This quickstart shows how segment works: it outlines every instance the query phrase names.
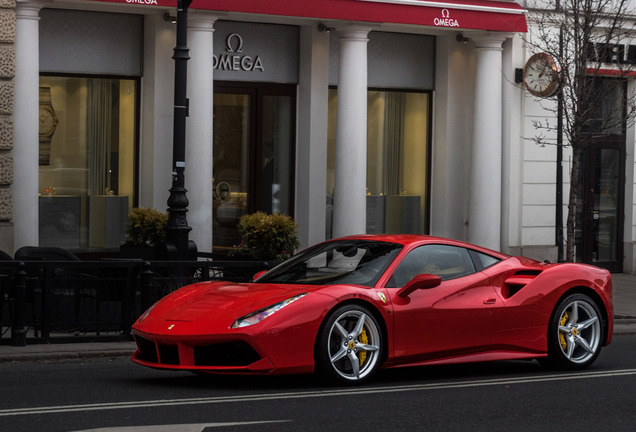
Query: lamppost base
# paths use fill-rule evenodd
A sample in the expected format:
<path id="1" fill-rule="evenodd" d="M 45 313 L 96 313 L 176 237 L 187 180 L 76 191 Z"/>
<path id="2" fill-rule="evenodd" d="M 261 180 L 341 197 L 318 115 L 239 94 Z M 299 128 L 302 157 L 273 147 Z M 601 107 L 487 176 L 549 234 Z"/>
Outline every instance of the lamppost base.
<path id="1" fill-rule="evenodd" d="M 178 246 L 173 243 L 166 243 L 164 248 L 163 254 L 166 260 L 171 261 L 196 261 L 198 249 L 194 241 L 188 240 L 184 248 L 183 245 Z"/>

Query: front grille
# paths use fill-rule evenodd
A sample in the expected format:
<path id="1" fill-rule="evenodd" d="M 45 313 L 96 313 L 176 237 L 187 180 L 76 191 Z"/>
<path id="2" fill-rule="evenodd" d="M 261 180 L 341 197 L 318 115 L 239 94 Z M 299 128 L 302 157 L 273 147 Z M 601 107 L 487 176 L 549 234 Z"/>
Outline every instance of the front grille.
<path id="1" fill-rule="evenodd" d="M 139 336 L 135 334 L 135 339 L 140 352 L 139 359 L 146 362 L 155 363 L 159 363 L 157 353 L 156 346 L 154 342 Z"/>
<path id="2" fill-rule="evenodd" d="M 174 345 L 169 345 L 159 344 L 158 347 L 160 363 L 165 364 L 179 365 L 179 357 L 178 346 Z"/>
<path id="3" fill-rule="evenodd" d="M 260 356 L 248 343 L 241 341 L 236 341 L 203 346 L 194 347 L 194 360 L 196 366 L 246 366 L 260 360 Z"/>

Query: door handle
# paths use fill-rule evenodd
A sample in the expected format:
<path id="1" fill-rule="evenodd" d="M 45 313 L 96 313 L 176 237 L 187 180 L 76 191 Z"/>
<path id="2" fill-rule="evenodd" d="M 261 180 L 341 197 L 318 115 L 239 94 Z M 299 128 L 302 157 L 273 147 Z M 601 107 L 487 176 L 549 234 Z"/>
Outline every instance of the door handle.
<path id="1" fill-rule="evenodd" d="M 482 302 L 486 305 L 489 305 L 496 304 L 496 298 L 488 298 L 490 299 L 486 299 Z"/>

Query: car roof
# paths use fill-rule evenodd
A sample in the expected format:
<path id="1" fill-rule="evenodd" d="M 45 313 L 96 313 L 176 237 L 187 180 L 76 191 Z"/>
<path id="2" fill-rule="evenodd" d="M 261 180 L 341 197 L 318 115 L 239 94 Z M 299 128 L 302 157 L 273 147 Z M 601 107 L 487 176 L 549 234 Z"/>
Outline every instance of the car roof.
<path id="1" fill-rule="evenodd" d="M 425 244 L 444 244 L 468 248 L 502 258 L 507 258 L 509 255 L 487 248 L 461 241 L 436 236 L 412 234 L 362 234 L 332 239 L 332 241 L 342 240 L 346 239 L 385 242 L 391 242 L 407 246 L 416 244 L 420 245 Z"/>

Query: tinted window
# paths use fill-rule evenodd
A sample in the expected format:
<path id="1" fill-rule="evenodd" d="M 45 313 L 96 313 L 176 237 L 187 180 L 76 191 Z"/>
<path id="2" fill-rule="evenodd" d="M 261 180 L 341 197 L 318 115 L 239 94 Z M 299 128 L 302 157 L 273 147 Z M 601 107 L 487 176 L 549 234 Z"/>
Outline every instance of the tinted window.
<path id="1" fill-rule="evenodd" d="M 324 243 L 311 248 L 272 270 L 257 280 L 258 283 L 277 283 L 322 285 L 341 284 L 352 284 L 368 286 L 373 286 L 403 246 L 394 243 L 374 242 L 355 240 L 347 240 Z"/>
<path id="2" fill-rule="evenodd" d="M 444 245 L 425 245 L 417 248 L 412 251 L 404 258 L 395 271 L 387 286 L 390 287 L 402 287 L 414 277 L 420 274 L 432 274 L 440 276 L 444 280 L 452 279 L 477 272 L 467 250 L 463 248 L 459 247 Z"/>
<path id="3" fill-rule="evenodd" d="M 475 251 L 471 251 L 472 256 L 477 262 L 477 266 L 481 265 L 481 269 L 485 269 L 494 265 L 501 261 L 499 258 L 494 257 L 490 255 Z"/>

